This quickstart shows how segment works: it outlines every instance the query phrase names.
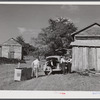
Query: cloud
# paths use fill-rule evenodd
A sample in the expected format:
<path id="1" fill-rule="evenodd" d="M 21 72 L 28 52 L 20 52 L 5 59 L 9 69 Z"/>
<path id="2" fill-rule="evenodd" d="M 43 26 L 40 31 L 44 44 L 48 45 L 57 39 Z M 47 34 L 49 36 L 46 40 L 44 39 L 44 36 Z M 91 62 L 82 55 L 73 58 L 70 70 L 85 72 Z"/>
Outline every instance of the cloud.
<path id="1" fill-rule="evenodd" d="M 32 37 L 37 37 L 39 32 L 41 31 L 38 29 L 30 29 L 23 27 L 17 27 L 18 33 L 18 37 L 19 35 L 23 36 L 23 37 L 28 44 L 30 42 Z"/>
<path id="2" fill-rule="evenodd" d="M 73 12 L 79 11 L 79 6 L 75 5 L 62 5 L 61 8 L 62 10 L 66 10 L 70 12 L 71 13 L 75 13 Z"/>
<path id="3" fill-rule="evenodd" d="M 28 29 L 24 27 L 19 27 L 17 28 L 20 35 L 21 33 L 22 35 L 25 34 L 36 34 L 40 32 L 38 29 L 33 29 L 35 30 L 31 29 Z"/>
<path id="4" fill-rule="evenodd" d="M 20 34 L 22 34 L 27 31 L 24 27 L 18 27 L 18 30 Z"/>

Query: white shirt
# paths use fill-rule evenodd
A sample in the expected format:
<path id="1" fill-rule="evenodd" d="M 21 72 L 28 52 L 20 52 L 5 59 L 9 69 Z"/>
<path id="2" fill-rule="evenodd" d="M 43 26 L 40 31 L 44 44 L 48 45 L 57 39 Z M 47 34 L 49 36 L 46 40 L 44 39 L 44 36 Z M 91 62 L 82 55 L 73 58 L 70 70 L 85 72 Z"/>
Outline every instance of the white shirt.
<path id="1" fill-rule="evenodd" d="M 33 66 L 31 67 L 38 68 L 39 68 L 39 60 L 37 59 L 33 61 L 31 65 Z"/>
<path id="2" fill-rule="evenodd" d="M 61 63 L 63 62 L 67 62 L 66 61 L 64 58 L 61 58 Z"/>

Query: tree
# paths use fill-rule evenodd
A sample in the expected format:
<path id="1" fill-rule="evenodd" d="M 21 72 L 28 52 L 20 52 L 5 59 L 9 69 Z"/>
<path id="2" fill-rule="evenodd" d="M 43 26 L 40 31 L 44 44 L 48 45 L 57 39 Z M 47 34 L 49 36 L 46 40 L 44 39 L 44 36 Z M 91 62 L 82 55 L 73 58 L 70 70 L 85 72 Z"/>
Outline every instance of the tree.
<path id="1" fill-rule="evenodd" d="M 34 39 L 36 44 L 38 45 L 38 48 L 42 48 L 42 50 L 40 49 L 38 49 L 42 51 L 39 51 L 43 54 L 44 51 L 44 55 L 53 55 L 57 54 L 57 50 L 67 48 L 69 47 L 72 40 L 71 33 L 75 32 L 77 29 L 74 24 L 70 21 L 68 19 L 64 18 L 60 17 L 62 18 L 53 19 L 49 19 L 49 26 L 45 28 L 42 29 L 37 38 L 38 39 Z"/>
<path id="2" fill-rule="evenodd" d="M 25 43 L 25 41 L 21 35 L 17 37 L 16 38 L 16 39 L 23 47 Z"/>
<path id="3" fill-rule="evenodd" d="M 28 43 L 26 43 L 22 36 L 18 36 L 17 38 L 16 36 L 16 40 L 22 45 L 23 49 L 22 50 L 23 56 L 28 55 L 31 53 L 32 55 L 32 53 L 35 49 L 35 47 L 34 47 Z"/>

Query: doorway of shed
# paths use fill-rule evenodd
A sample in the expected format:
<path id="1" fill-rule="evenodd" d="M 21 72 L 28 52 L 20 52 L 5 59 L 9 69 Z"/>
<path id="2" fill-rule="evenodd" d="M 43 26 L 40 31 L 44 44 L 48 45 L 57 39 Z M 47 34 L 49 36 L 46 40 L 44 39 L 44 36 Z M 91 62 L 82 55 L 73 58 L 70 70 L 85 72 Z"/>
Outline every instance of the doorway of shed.
<path id="1" fill-rule="evenodd" d="M 14 58 L 14 52 L 13 51 L 11 52 L 8 53 L 8 58 Z"/>

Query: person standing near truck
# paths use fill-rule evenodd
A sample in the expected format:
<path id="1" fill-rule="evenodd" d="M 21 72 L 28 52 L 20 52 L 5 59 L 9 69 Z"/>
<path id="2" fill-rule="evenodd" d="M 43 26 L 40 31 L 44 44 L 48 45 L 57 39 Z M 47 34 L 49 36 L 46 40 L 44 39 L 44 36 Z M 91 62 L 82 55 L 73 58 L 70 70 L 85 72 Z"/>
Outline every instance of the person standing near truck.
<path id="1" fill-rule="evenodd" d="M 36 78 L 38 77 L 39 65 L 40 65 L 39 62 L 40 64 L 39 58 L 37 58 L 32 62 L 31 67 L 32 65 L 32 76 L 33 78 L 35 74 Z"/>
<path id="2" fill-rule="evenodd" d="M 65 75 L 65 73 L 66 61 L 65 57 L 64 55 L 61 59 L 61 66 L 63 74 Z"/>
<path id="3" fill-rule="evenodd" d="M 52 72 L 53 66 L 53 61 L 52 60 L 48 60 L 47 63 L 48 68 L 49 72 L 48 74 L 49 76 Z"/>
<path id="4" fill-rule="evenodd" d="M 72 58 L 69 58 L 67 61 L 67 73 L 71 73 L 71 69 L 72 63 Z"/>

